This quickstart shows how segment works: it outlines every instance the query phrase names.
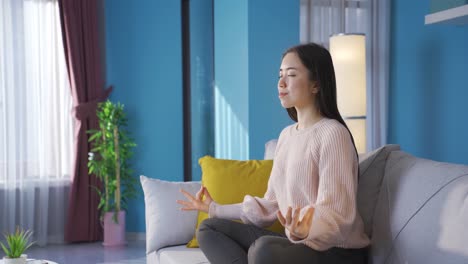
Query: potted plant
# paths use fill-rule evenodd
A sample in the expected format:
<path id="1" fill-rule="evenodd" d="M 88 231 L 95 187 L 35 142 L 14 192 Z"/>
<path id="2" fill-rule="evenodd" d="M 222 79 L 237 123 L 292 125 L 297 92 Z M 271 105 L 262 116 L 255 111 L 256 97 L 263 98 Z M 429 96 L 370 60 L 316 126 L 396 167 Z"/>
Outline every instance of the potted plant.
<path id="1" fill-rule="evenodd" d="M 89 141 L 92 145 L 91 153 L 89 153 L 88 169 L 90 174 L 95 174 L 103 184 L 102 191 L 95 187 L 100 197 L 98 208 L 101 212 L 101 220 L 103 224 L 104 232 L 103 246 L 118 246 L 126 244 L 125 237 L 125 211 L 128 201 L 136 196 L 136 188 L 137 182 L 136 178 L 132 176 L 133 172 L 130 167 L 129 160 L 133 154 L 132 150 L 136 145 L 132 139 L 130 138 L 126 129 L 127 125 L 127 119 L 124 110 L 124 105 L 108 100 L 98 104 L 97 115 L 100 129 L 87 131 L 90 135 Z"/>
<path id="2" fill-rule="evenodd" d="M 7 246 L 0 242 L 0 244 L 6 256 L 3 259 L 3 264 L 25 264 L 27 260 L 27 256 L 23 253 L 30 247 L 34 244 L 34 242 L 28 243 L 33 231 L 28 230 L 23 230 L 18 227 L 14 233 L 6 233 L 4 236 L 6 240 Z"/>

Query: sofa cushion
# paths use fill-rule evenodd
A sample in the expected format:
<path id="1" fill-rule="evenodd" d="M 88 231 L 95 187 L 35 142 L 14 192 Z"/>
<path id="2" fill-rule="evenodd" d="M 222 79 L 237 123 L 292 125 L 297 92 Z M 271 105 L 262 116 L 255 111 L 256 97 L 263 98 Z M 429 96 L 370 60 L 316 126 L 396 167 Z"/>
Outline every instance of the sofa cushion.
<path id="1" fill-rule="evenodd" d="M 375 150 L 359 156 L 359 179 L 357 197 L 357 204 L 359 213 L 363 220 L 365 232 L 369 237 L 372 235 L 372 227 L 375 208 L 380 190 L 381 184 L 384 174 L 385 165 L 389 154 L 392 151 L 400 149 L 398 145 L 386 145 Z"/>
<path id="2" fill-rule="evenodd" d="M 214 200 L 219 204 L 232 204 L 242 202 L 246 194 L 254 196 L 263 197 L 266 191 L 269 178 L 273 164 L 273 160 L 250 160 L 244 161 L 234 160 L 218 159 L 208 156 L 198 159 L 202 170 L 202 183 L 208 190 Z M 197 224 L 197 228 L 204 219 L 208 218 L 207 214 L 199 211 Z M 279 232 L 284 232 L 282 226 L 277 221 L 270 229 Z M 198 243 L 195 236 L 187 246 L 190 247 L 198 247 Z"/>
<path id="3" fill-rule="evenodd" d="M 197 218 L 197 212 L 193 211 L 181 211 L 179 206 L 175 200 L 183 200 L 186 198 L 178 191 L 183 188 L 194 196 L 201 186 L 201 182 L 172 182 L 149 178 L 145 176 L 140 176 L 140 180 L 144 191 L 146 222 L 146 249 L 147 253 L 153 252 L 163 247 L 175 245 L 179 245 L 187 243 L 194 235 Z"/>
<path id="4" fill-rule="evenodd" d="M 415 157 L 403 152 L 395 151 L 389 155 L 381 190 L 376 207 L 370 256 L 373 263 L 468 263 L 468 204 L 466 200 L 468 189 L 468 166 L 437 162 Z"/>
<path id="5" fill-rule="evenodd" d="M 152 257 L 153 262 L 148 262 L 148 264 L 208 264 L 210 263 L 205 256 L 202 251 L 198 248 L 188 248 L 184 245 L 182 246 L 176 246 L 163 248 L 157 251 L 156 255 Z"/>

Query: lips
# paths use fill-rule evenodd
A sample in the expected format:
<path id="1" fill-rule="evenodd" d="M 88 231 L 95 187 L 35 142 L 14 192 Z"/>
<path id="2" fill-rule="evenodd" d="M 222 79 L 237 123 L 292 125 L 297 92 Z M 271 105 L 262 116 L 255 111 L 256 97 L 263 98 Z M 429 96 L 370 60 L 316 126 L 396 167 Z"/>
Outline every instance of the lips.
<path id="1" fill-rule="evenodd" d="M 279 95 L 280 98 L 285 96 L 289 93 L 281 92 L 280 92 Z"/>

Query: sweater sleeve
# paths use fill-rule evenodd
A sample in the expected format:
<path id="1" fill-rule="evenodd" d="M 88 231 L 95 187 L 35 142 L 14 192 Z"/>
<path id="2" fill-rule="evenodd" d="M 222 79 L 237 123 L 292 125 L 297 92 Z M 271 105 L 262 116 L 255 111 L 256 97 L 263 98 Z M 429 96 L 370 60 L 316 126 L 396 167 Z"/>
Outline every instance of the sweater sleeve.
<path id="1" fill-rule="evenodd" d="M 209 217 L 236 220 L 240 219 L 243 222 L 249 224 L 253 224 L 260 227 L 267 227 L 273 224 L 277 218 L 275 217 L 278 210 L 278 207 L 273 190 L 269 187 L 264 197 L 264 198 L 255 197 L 248 195 L 245 196 L 242 203 L 226 205 L 220 205 L 214 202 L 211 203 L 209 209 Z"/>
<path id="2" fill-rule="evenodd" d="M 210 218 L 220 218 L 234 220 L 239 220 L 240 218 L 241 213 L 242 209 L 242 203 L 223 205 L 217 204 L 216 202 L 212 201 L 209 207 L 209 211 L 208 214 Z"/>
<path id="3" fill-rule="evenodd" d="M 275 222 L 277 218 L 278 206 L 274 192 L 269 183 L 268 189 L 263 198 L 255 197 L 249 196 L 251 195 L 246 195 L 244 199 L 242 208 L 241 219 L 244 223 L 251 224 L 261 227 L 266 227 L 270 226 Z"/>
<path id="4" fill-rule="evenodd" d="M 318 245 L 339 245 L 344 243 L 348 237 L 357 214 L 356 202 L 357 180 L 357 172 L 358 166 L 356 154 L 350 135 L 345 126 L 339 129 L 333 129 L 324 136 L 319 154 L 319 182 L 317 198 L 315 204 L 310 205 L 315 209 L 308 237 L 302 240 L 292 242 L 296 243 L 304 242 L 306 240 Z M 301 217 L 304 214 L 309 207 L 302 208 Z"/>

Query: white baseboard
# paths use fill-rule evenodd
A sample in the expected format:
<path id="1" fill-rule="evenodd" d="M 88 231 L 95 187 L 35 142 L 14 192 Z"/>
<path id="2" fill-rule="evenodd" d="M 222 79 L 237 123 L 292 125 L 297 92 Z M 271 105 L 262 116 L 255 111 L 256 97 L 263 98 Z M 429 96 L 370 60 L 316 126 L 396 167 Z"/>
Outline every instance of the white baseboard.
<path id="1" fill-rule="evenodd" d="M 146 233 L 142 232 L 126 232 L 126 239 L 129 241 L 146 241 Z"/>

